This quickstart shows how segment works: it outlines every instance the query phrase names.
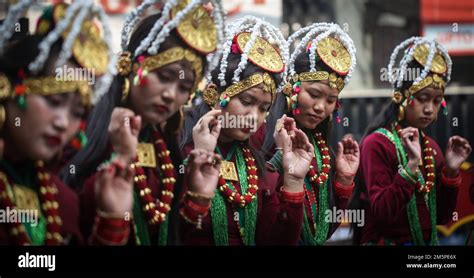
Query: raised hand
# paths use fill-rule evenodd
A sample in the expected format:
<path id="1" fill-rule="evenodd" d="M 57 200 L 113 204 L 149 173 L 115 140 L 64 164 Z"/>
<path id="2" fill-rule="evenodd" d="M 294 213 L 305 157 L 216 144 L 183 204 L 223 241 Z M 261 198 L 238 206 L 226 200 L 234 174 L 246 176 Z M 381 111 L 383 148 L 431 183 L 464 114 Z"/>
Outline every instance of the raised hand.
<path id="1" fill-rule="evenodd" d="M 213 152 L 201 149 L 195 149 L 191 151 L 188 164 L 188 172 L 187 172 L 189 184 L 189 190 L 200 195 L 208 196 L 210 200 L 214 196 L 218 183 L 219 175 L 220 171 L 221 157 Z"/>
<path id="2" fill-rule="evenodd" d="M 472 148 L 467 140 L 459 136 L 452 136 L 448 141 L 448 143 L 445 155 L 446 161 L 446 167 L 453 175 L 457 175 L 457 172 L 462 163 L 468 158 L 472 150 Z"/>
<path id="3" fill-rule="evenodd" d="M 303 191 L 304 178 L 309 170 L 309 167 L 314 156 L 314 149 L 308 138 L 304 132 L 298 129 L 294 130 L 295 135 L 292 138 L 286 129 L 287 128 L 283 128 L 278 132 L 282 133 L 281 137 L 283 138 L 283 153 L 282 164 L 284 171 L 284 181 L 285 191 L 292 192 L 299 192 Z"/>
<path id="4" fill-rule="evenodd" d="M 141 127 L 141 117 L 136 115 L 132 110 L 125 108 L 118 107 L 113 110 L 110 123 L 109 122 L 108 132 L 114 151 L 124 163 L 129 163 L 135 159 L 138 142 L 138 137 Z"/>
<path id="5" fill-rule="evenodd" d="M 357 172 L 359 166 L 360 160 L 360 155 L 358 142 L 347 136 L 342 139 L 338 144 L 335 161 L 336 173 L 337 174 L 336 179 L 339 182 L 345 184 L 352 184 L 353 179 Z"/>
<path id="6" fill-rule="evenodd" d="M 133 206 L 133 185 L 134 169 L 130 166 L 117 159 L 107 165 L 104 165 L 100 167 L 95 184 L 95 193 L 98 209 L 104 212 L 116 215 L 119 217 L 127 217 L 126 213 L 130 214 Z"/>
<path id="7" fill-rule="evenodd" d="M 421 148 L 419 140 L 419 133 L 418 129 L 412 127 L 408 127 L 401 130 L 398 136 L 401 138 L 403 146 L 404 146 L 408 156 L 409 161 L 408 162 L 408 166 L 413 174 L 417 170 L 421 160 Z"/>
<path id="8" fill-rule="evenodd" d="M 212 110 L 205 114 L 201 118 L 193 128 L 193 135 L 194 149 L 200 149 L 209 151 L 213 152 L 217 144 L 217 141 L 220 134 L 221 125 L 217 117 L 221 115 L 223 111 L 215 109 L 217 110 Z"/>
<path id="9" fill-rule="evenodd" d="M 277 148 L 282 149 L 283 149 L 284 140 L 283 135 L 284 134 L 280 132 L 282 128 L 285 128 L 287 132 L 290 136 L 291 137 L 295 136 L 296 124 L 295 120 L 293 118 L 289 117 L 285 114 L 281 117 L 281 118 L 277 120 L 273 136 L 274 138 L 275 144 Z"/>

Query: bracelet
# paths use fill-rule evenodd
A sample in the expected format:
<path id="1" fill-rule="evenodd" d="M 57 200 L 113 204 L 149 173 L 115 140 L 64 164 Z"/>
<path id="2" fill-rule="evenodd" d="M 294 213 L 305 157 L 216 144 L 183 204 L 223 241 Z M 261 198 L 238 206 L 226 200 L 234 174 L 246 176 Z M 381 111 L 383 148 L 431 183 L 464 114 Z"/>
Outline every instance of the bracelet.
<path id="1" fill-rule="evenodd" d="M 109 219 L 97 214 L 94 223 L 92 236 L 89 242 L 93 244 L 118 245 L 123 245 L 127 243 L 129 237 L 130 231 L 130 222 L 126 220 L 122 219 Z"/>
<path id="2" fill-rule="evenodd" d="M 283 185 L 280 189 L 281 197 L 286 201 L 292 203 L 301 203 L 304 201 L 304 197 L 305 195 L 304 191 L 294 193 L 285 191 L 284 188 L 284 186 Z"/>
<path id="3" fill-rule="evenodd" d="M 197 199 L 199 199 L 203 200 L 208 201 L 212 200 L 215 196 L 215 194 L 214 192 L 211 196 L 195 192 L 191 191 L 188 190 L 186 193 L 188 196 Z"/>
<path id="4" fill-rule="evenodd" d="M 101 210 L 97 209 L 99 210 L 96 211 L 98 216 L 105 219 L 111 219 L 124 220 L 125 217 L 124 217 L 126 213 L 127 213 L 130 215 L 132 214 L 129 212 L 121 213 L 115 213 L 105 212 Z"/>
<path id="5" fill-rule="evenodd" d="M 195 221 L 190 219 L 191 218 L 187 217 L 184 209 L 180 209 L 180 214 L 186 222 L 187 222 L 196 226 L 196 229 L 201 230 L 202 228 L 202 223 L 203 215 L 197 215 L 197 219 Z"/>

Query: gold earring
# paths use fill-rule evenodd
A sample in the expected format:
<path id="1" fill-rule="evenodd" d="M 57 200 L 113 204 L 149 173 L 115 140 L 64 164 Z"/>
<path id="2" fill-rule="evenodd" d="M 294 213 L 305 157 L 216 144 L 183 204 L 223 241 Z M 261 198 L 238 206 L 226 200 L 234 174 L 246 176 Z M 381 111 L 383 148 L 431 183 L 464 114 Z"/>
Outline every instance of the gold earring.
<path id="1" fill-rule="evenodd" d="M 124 103 L 127 101 L 128 96 L 130 89 L 130 83 L 128 77 L 125 77 L 122 91 L 122 95 L 121 102 Z"/>
<path id="2" fill-rule="evenodd" d="M 292 105 L 291 100 L 291 98 L 289 96 L 285 95 L 287 108 L 286 110 L 288 114 L 291 110 L 291 103 Z"/>
<path id="3" fill-rule="evenodd" d="M 5 107 L 2 105 L 0 105 L 0 131 L 2 130 L 6 120 L 6 114 Z"/>
<path id="4" fill-rule="evenodd" d="M 405 109 L 403 105 L 400 105 L 398 111 L 397 120 L 400 122 L 404 120 L 405 116 Z"/>

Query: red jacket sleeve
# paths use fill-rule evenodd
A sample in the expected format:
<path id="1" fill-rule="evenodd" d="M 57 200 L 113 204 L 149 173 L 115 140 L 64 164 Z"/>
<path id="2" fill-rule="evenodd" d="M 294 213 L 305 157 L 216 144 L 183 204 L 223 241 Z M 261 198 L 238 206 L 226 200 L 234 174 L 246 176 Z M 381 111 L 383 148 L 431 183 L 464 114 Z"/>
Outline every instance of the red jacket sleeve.
<path id="1" fill-rule="evenodd" d="M 281 188 L 282 184 L 282 178 L 275 172 L 267 172 L 265 180 L 260 191 L 259 197 L 261 201 L 262 210 L 257 223 L 256 240 L 257 244 L 262 245 L 297 245 L 301 235 L 304 214 L 303 213 L 304 206 L 303 201 L 299 202 L 292 202 L 286 199 L 284 194 L 276 191 L 276 188 Z"/>
<path id="2" fill-rule="evenodd" d="M 398 162 L 395 147 L 389 140 L 379 133 L 374 133 L 366 137 L 361 148 L 361 163 L 362 173 L 365 183 L 369 200 L 371 212 L 378 222 L 390 225 L 398 218 L 400 213 L 404 213 L 407 205 L 413 195 L 415 189 L 414 185 L 404 179 L 398 172 Z"/>

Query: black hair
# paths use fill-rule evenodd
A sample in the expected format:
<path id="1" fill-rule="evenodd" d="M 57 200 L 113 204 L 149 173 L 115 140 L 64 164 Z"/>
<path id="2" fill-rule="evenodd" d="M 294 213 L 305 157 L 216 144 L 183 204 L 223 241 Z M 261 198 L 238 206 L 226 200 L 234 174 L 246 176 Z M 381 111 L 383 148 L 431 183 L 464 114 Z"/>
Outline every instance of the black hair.
<path id="1" fill-rule="evenodd" d="M 280 93 L 271 109 L 269 116 L 267 119 L 266 132 L 263 144 L 262 149 L 265 155 L 269 158 L 273 155 L 272 151 L 274 144 L 273 134 L 277 120 L 285 114 L 291 117 L 293 117 L 291 109 L 288 109 L 287 98 L 283 93 Z M 309 56 L 305 51 L 296 57 L 294 67 L 297 74 L 310 71 L 310 63 Z M 331 128 L 332 122 L 329 116 L 325 120 L 318 125 L 317 129 L 322 135 L 326 142 L 330 142 Z M 320 60 L 317 60 L 316 65 L 317 70 L 322 71 L 332 72 L 332 70 L 324 63 Z"/>
<path id="2" fill-rule="evenodd" d="M 122 102 L 122 88 L 126 77 L 117 74 L 114 79 L 109 90 L 100 100 L 92 112 L 88 120 L 88 124 L 86 133 L 89 142 L 87 146 L 76 154 L 67 166 L 62 169 L 61 176 L 64 181 L 71 186 L 79 190 L 81 189 L 86 179 L 94 174 L 98 165 L 108 159 L 109 152 L 108 127 L 113 109 L 116 107 L 124 107 L 128 104 Z M 164 138 L 170 151 L 172 160 L 176 168 L 181 164 L 181 156 L 177 141 L 176 130 L 179 125 L 180 119 L 179 111 L 168 119 L 165 127 L 163 133 Z M 137 27 L 132 34 L 127 50 L 133 54 L 140 44 L 148 35 L 155 22 L 159 19 L 160 14 L 155 14 L 145 18 Z M 176 46 L 187 48 L 188 46 L 184 42 L 180 40 L 178 35 L 174 29 L 160 47 L 160 52 Z M 71 174 L 69 169 L 73 164 L 77 173 Z M 200 55 L 204 62 L 206 56 Z"/>
<path id="3" fill-rule="evenodd" d="M 129 76 L 116 75 L 108 92 L 100 100 L 93 110 L 89 118 L 86 133 L 89 143 L 85 148 L 79 151 L 61 171 L 61 177 L 66 183 L 80 192 L 86 180 L 95 173 L 98 165 L 108 159 L 110 154 L 108 131 L 108 127 L 113 109 L 117 107 L 126 107 L 127 103 L 122 102 L 123 87 L 125 80 Z M 168 119 L 162 133 L 168 148 L 172 162 L 178 174 L 173 193 L 175 197 L 171 206 L 170 218 L 168 238 L 169 242 L 175 244 L 179 242 L 176 222 L 178 218 L 179 195 L 181 196 L 183 178 L 179 171 L 181 169 L 182 157 L 178 141 L 177 130 L 180 124 L 181 118 L 179 110 Z M 160 18 L 161 14 L 159 13 L 147 17 L 141 22 L 133 32 L 126 50 L 133 54 L 143 40 L 147 37 L 155 22 Z M 174 29 L 160 46 L 159 52 L 178 46 L 184 48 L 190 48 L 179 37 L 175 29 Z M 200 58 L 204 61 L 203 67 L 207 67 L 206 58 L 203 54 L 198 54 Z M 76 173 L 72 174 L 69 169 L 74 164 Z M 188 61 L 179 61 L 189 67 Z M 148 55 L 146 52 L 142 55 Z"/>
<path id="4" fill-rule="evenodd" d="M 204 101 L 186 113 L 184 128 L 184 130 L 182 135 L 181 150 L 187 145 L 193 142 L 192 133 L 192 129 L 200 118 L 210 110 L 209 106 Z M 218 77 L 220 70 L 217 66 L 211 73 L 212 83 L 215 84 L 219 93 L 224 92 L 226 88 L 232 84 L 232 79 L 235 71 L 238 67 L 241 58 L 241 54 L 229 53 L 227 60 L 228 66 L 225 75 L 225 79 L 227 86 L 221 86 Z M 242 80 L 249 77 L 254 74 L 260 72 L 262 73 L 266 71 L 253 64 L 249 61 L 247 65 L 240 75 Z M 261 150 L 257 150 L 248 144 L 249 147 L 257 162 L 259 174 L 263 174 L 265 167 L 264 157 Z M 271 75 L 276 84 L 280 84 L 282 80 L 280 74 L 278 74 L 266 72 Z"/>
<path id="5" fill-rule="evenodd" d="M 39 49 L 38 46 L 45 37 L 41 35 L 26 35 L 9 42 L 10 43 L 2 57 L 0 57 L 0 71 L 8 77 L 10 81 L 15 80 L 20 69 L 23 69 L 27 77 L 42 77 L 54 74 L 54 64 L 57 59 L 63 43 L 62 39 L 57 40 L 51 47 L 48 58 L 45 63 L 44 67 L 36 73 L 30 72 L 28 68 L 28 65 L 35 60 L 39 53 Z M 80 65 L 71 58 L 70 61 L 78 66 Z"/>
<path id="6" fill-rule="evenodd" d="M 398 120 L 397 117 L 399 109 L 401 104 L 397 104 L 390 99 L 384 106 L 381 111 L 367 127 L 360 141 L 360 146 L 362 146 L 366 137 L 371 134 L 379 128 L 388 127 L 393 123 Z M 366 193 L 366 188 L 365 181 L 361 177 L 359 171 L 355 178 L 355 188 L 347 206 L 352 209 L 361 209 L 365 207 L 361 195 L 362 193 Z M 356 246 L 360 244 L 361 234 L 362 229 L 353 223 L 351 227 L 353 231 L 353 242 Z M 412 76 L 411 80 L 404 80 L 400 88 L 394 88 L 403 94 L 412 85 L 414 80 L 418 76 Z M 414 60 L 407 64 L 407 69 L 413 69 L 421 71 L 424 67 Z M 400 124 L 406 125 L 405 121 Z"/>

